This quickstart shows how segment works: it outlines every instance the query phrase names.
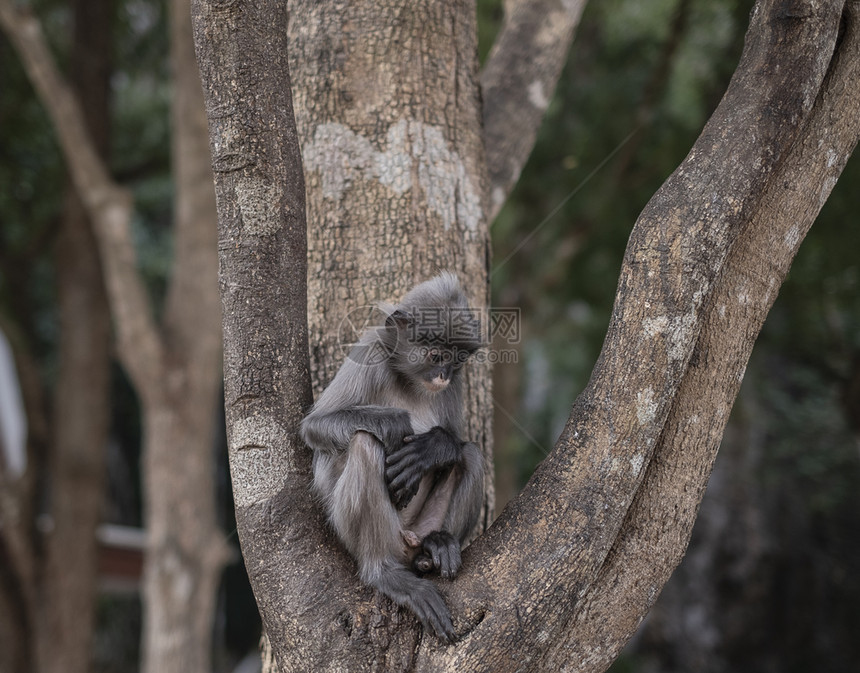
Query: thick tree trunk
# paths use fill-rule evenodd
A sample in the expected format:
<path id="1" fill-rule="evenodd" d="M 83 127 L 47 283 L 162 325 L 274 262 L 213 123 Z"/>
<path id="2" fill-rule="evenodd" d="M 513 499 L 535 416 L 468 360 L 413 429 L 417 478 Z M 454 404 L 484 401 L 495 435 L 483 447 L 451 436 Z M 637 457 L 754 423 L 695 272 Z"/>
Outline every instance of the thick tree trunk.
<path id="1" fill-rule="evenodd" d="M 297 122 L 302 148 L 307 187 L 309 334 L 314 389 L 318 394 L 343 361 L 349 343 L 358 336 L 343 327 L 368 319 L 368 308 L 381 300 L 397 301 L 410 287 L 444 269 L 456 271 L 477 310 L 488 307 L 489 242 L 486 213 L 486 181 L 477 68 L 474 6 L 470 3 L 431 2 L 396 6 L 371 0 L 339 4 L 297 0 L 291 2 L 290 53 Z M 491 382 L 488 361 L 471 363 L 467 369 L 466 436 L 483 448 L 488 464 L 492 465 L 491 414 Z M 494 509 L 491 479 L 487 480 L 483 525 L 488 525 Z"/>
<path id="2" fill-rule="evenodd" d="M 588 388 L 577 402 L 562 438 L 521 495 L 465 554 L 463 572 L 455 583 L 442 583 L 461 640 L 447 647 L 416 630 L 414 621 L 353 579 L 354 565 L 335 547 L 307 493 L 310 457 L 294 433 L 309 395 L 302 286 L 305 239 L 300 165 L 292 121 L 284 3 L 245 4 L 195 0 L 195 34 L 207 98 L 220 216 L 229 437 L 240 536 L 267 631 L 281 670 L 423 670 L 428 671 L 605 670 L 652 603 L 681 554 L 751 345 L 795 250 L 857 141 L 857 49 L 853 17 L 837 43 L 842 3 L 760 2 L 753 16 L 746 52 L 725 98 L 687 159 L 646 207 L 631 236 L 609 334 Z M 456 67 L 462 23 L 472 20 L 465 9 L 403 6 L 394 19 L 362 3 L 347 20 L 336 7 L 301 5 L 302 28 L 289 31 L 297 40 L 296 77 L 315 82 L 312 95 L 298 85 L 297 104 L 309 186 L 311 284 L 311 311 L 331 322 L 336 301 L 375 299 L 348 282 L 345 297 L 329 284 L 349 264 L 345 279 L 368 274 L 366 287 L 383 284 L 382 273 L 412 281 L 400 268 L 441 254 L 428 240 L 453 245 L 471 230 L 470 192 L 471 158 L 447 134 L 473 97 Z M 328 332 L 314 356 L 317 387 L 330 378 L 336 339 Z M 442 110 L 423 99 L 425 81 L 457 91 Z M 375 209 L 384 226 L 353 241 L 353 226 L 365 211 Z M 411 236 L 391 222 L 402 198 L 417 229 Z M 480 258 L 455 247 L 447 253 L 457 270 Z M 419 46 L 425 33 L 450 51 Z M 467 139 L 474 125 L 463 120 Z M 414 73 L 414 60 L 427 72 Z"/>
<path id="3" fill-rule="evenodd" d="M 322 517 L 309 496 L 310 454 L 298 438 L 297 427 L 312 399 L 308 365 L 306 228 L 304 183 L 293 111 L 287 55 L 287 6 L 281 0 L 264 0 L 251 4 L 192 0 L 194 35 L 206 101 L 219 224 L 220 279 L 223 320 L 226 424 L 238 532 L 249 575 L 266 631 L 272 637 L 277 658 L 304 670 L 316 670 L 316 658 L 307 658 L 308 650 L 324 647 L 332 621 L 291 617 L 326 602 L 325 614 L 336 621 L 338 612 L 346 613 L 342 600 L 330 600 L 325 584 L 345 572 L 343 560 L 325 552 Z"/>

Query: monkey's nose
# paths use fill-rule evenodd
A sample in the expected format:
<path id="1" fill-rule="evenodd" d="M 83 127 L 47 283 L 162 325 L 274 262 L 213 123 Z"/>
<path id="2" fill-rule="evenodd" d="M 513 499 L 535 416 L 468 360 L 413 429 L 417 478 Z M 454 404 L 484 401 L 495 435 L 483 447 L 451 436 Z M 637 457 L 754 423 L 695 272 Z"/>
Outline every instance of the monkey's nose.
<path id="1" fill-rule="evenodd" d="M 429 380 L 425 380 L 424 384 L 427 389 L 431 392 L 438 392 L 446 388 L 450 381 L 441 374 L 439 374 L 433 378 Z"/>

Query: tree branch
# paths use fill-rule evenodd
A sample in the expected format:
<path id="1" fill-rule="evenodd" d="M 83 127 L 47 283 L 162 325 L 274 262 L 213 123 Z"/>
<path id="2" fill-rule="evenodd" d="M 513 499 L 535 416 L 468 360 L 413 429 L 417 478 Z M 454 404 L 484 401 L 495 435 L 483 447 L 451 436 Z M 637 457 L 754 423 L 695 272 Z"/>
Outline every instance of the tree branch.
<path id="1" fill-rule="evenodd" d="M 172 336 L 171 346 L 177 361 L 186 363 L 188 372 L 196 372 L 210 381 L 202 386 L 215 392 L 220 386 L 214 379 L 220 376 L 221 343 L 220 324 L 220 301 L 216 281 L 218 272 L 217 221 L 207 124 L 199 71 L 194 53 L 189 0 L 172 0 L 170 4 L 171 58 L 172 65 L 171 148 L 172 174 L 177 188 L 174 200 L 174 256 L 163 320 L 165 328 Z"/>
<path id="2" fill-rule="evenodd" d="M 860 89 L 860 30 L 857 5 L 849 1 L 845 33 L 804 132 L 771 179 L 768 191 L 733 246 L 705 314 L 704 324 L 689 367 L 675 399 L 657 449 L 613 549 L 563 638 L 545 660 L 549 671 L 562 662 L 582 662 L 574 671 L 603 671 L 642 620 L 685 551 L 728 417 L 755 341 L 802 240 L 814 222 L 860 138 Z M 635 561 L 643 556 L 667 561 L 644 565 Z"/>
<path id="3" fill-rule="evenodd" d="M 37 94 L 45 106 L 54 126 L 74 185 L 94 225 L 101 254 L 118 341 L 120 357 L 144 399 L 160 381 L 159 370 L 162 360 L 162 350 L 147 294 L 137 270 L 136 257 L 130 233 L 131 195 L 112 181 L 88 134 L 79 105 L 71 89 L 57 69 L 37 19 L 27 9 L 15 7 L 12 0 L 0 0 L 0 22 L 19 55 Z"/>
<path id="4" fill-rule="evenodd" d="M 533 147 L 541 124 L 567 56 L 568 50 L 585 5 L 585 0 L 516 0 L 507 5 L 504 23 L 481 74 L 480 83 L 483 95 L 483 120 L 487 167 L 490 180 L 488 221 L 492 221 L 515 185 Z"/>
<path id="5" fill-rule="evenodd" d="M 725 96 L 688 157 L 651 200 L 637 222 L 629 242 L 607 339 L 589 385 L 577 401 L 555 450 L 538 469 L 529 484 L 467 556 L 480 560 L 480 568 L 467 561 L 466 571 L 458 581 L 457 596 L 470 601 L 458 608 L 480 617 L 474 637 L 463 642 L 449 662 L 477 671 L 488 641 L 515 643 L 519 665 L 540 653 L 540 642 L 554 642 L 570 617 L 546 606 L 573 603 L 586 594 L 611 548 L 665 426 L 672 402 L 682 382 L 730 247 L 758 205 L 782 159 L 801 134 L 830 61 L 837 34 L 841 3 L 820 7 L 798 2 L 788 14 L 782 3 L 770 0 L 757 5 L 742 60 Z M 723 367 L 738 377 L 741 373 L 736 362 L 715 361 L 705 354 L 711 374 Z M 495 549 L 524 551 L 496 558 Z M 728 409 L 714 408 L 702 412 L 719 416 Z"/>

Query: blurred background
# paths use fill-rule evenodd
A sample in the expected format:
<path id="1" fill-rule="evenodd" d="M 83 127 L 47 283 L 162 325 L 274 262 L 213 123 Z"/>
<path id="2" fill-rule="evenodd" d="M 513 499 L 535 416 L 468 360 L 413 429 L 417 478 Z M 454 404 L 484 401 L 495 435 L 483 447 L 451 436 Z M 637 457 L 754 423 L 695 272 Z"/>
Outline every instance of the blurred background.
<path id="1" fill-rule="evenodd" d="M 844 672 L 860 670 L 860 350 L 860 159 L 853 157 L 803 246 L 754 350 L 686 556 L 644 624 L 612 670 L 638 672 Z M 647 200 L 686 155 L 727 85 L 741 51 L 752 0 L 605 0 L 588 4 L 536 146 L 513 195 L 492 226 L 494 306 L 521 309 L 522 329 L 515 363 L 497 365 L 494 388 L 498 512 L 513 497 L 555 442 L 577 393 L 585 386 L 608 323 L 621 258 L 631 227 Z M 35 638 L 18 618 L 23 602 L 8 522 L 24 472 L 34 497 L 25 513 L 35 539 L 52 529 L 50 502 L 58 464 L 50 458 L 55 444 L 62 294 L 76 282 L 64 264 L 69 253 L 60 224 L 68 210 L 68 179 L 51 125 L 5 35 L 0 35 L 0 439 L 0 602 L 0 630 L 18 638 Z M 156 308 L 162 305 L 172 254 L 172 177 L 167 3 L 163 0 L 99 0 L 108 11 L 93 33 L 108 39 L 99 67 L 108 83 L 100 136 L 113 177 L 135 194 L 134 231 L 142 272 Z M 140 401 L 120 367 L 110 359 L 105 481 L 96 485 L 80 482 L 102 500 L 98 540 L 98 589 L 90 671 L 129 673 L 139 669 L 141 612 L 139 592 L 142 544 Z M 253 670 L 260 625 L 237 549 L 222 417 L 213 409 L 218 439 L 212 447 L 220 527 L 236 553 L 224 572 L 215 613 L 213 671 Z M 33 3 L 59 62 L 68 70 L 76 67 L 73 27 L 80 2 L 41 0 Z M 479 1 L 480 57 L 485 58 L 502 18 L 501 1 Z M 30 569 L 39 574 L 41 547 L 35 544 Z"/>

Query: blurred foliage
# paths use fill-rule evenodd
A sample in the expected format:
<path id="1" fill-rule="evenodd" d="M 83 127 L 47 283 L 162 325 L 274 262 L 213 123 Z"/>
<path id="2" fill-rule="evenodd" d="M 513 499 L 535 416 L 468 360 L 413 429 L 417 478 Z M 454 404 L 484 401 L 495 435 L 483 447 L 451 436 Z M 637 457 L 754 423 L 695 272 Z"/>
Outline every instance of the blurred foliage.
<path id="1" fill-rule="evenodd" d="M 551 446 L 560 431 L 576 393 L 584 387 L 601 346 L 614 296 L 620 264 L 631 227 L 650 197 L 686 155 L 724 89 L 740 53 L 748 3 L 743 12 L 733 2 L 690 2 L 679 34 L 669 34 L 680 4 L 675 0 L 643 3 L 626 0 L 589 3 L 534 151 L 513 194 L 493 226 L 494 254 L 493 280 L 498 304 L 523 306 L 526 349 L 524 407 L 541 411 L 521 420 L 542 445 Z M 528 372 L 545 369 L 553 373 L 554 381 L 543 387 Z M 545 358 L 546 366 L 529 364 Z"/>
<path id="2" fill-rule="evenodd" d="M 725 90 L 741 52 L 752 1 L 659 0 L 648 3 L 631 0 L 608 0 L 588 5 L 534 151 L 509 202 L 494 223 L 494 305 L 522 307 L 523 338 L 516 399 L 496 399 L 517 422 L 495 441 L 500 455 L 513 466 L 521 485 L 555 441 L 577 394 L 583 389 L 602 345 L 628 235 L 649 198 L 686 155 Z M 856 226 L 860 159 L 853 157 L 803 246 L 753 352 L 742 394 L 757 399 L 755 417 L 744 419 L 761 438 L 761 454 L 744 475 L 760 498 L 768 552 L 747 578 L 724 576 L 699 579 L 723 594 L 721 607 L 739 618 L 721 634 L 724 650 L 709 670 L 849 671 L 860 657 L 854 634 L 860 626 L 860 541 L 860 410 L 847 391 L 860 366 L 860 234 Z M 676 670 L 666 649 L 658 668 L 641 669 L 630 652 L 612 670 Z M 752 606 L 753 583 L 761 592 Z M 495 17 L 487 5 L 481 15 Z"/>

